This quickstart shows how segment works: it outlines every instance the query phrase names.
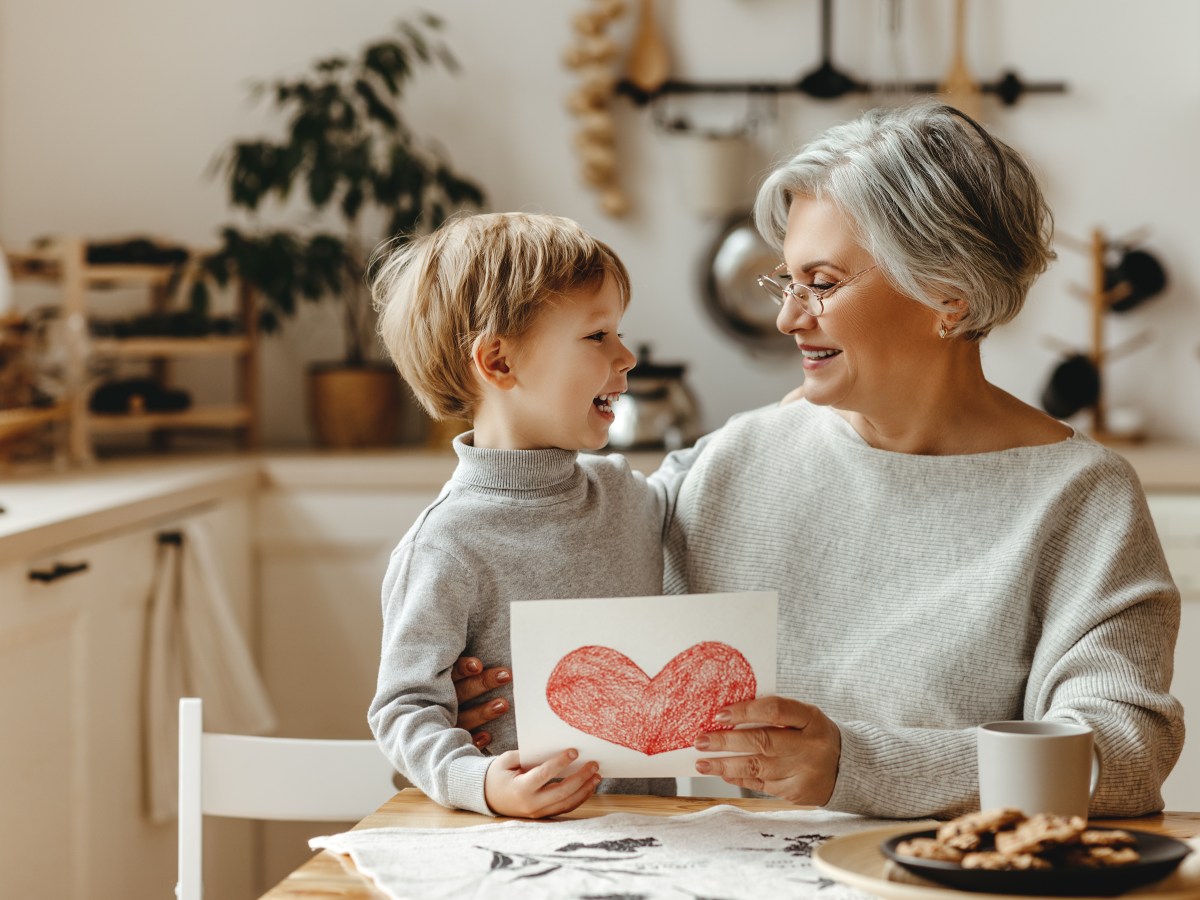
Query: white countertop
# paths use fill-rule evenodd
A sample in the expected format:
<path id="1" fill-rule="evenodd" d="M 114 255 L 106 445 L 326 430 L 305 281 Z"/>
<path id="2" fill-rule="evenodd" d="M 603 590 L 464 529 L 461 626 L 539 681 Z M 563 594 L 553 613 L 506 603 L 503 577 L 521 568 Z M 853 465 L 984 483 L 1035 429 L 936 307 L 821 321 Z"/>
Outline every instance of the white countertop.
<path id="1" fill-rule="evenodd" d="M 163 458 L 158 457 L 101 464 L 83 469 L 0 481 L 0 563 L 37 557 L 56 548 L 84 541 L 134 524 L 176 514 L 223 497 L 252 492 L 261 484 L 262 460 L 254 456 L 230 457 Z"/>
<path id="2" fill-rule="evenodd" d="M 179 514 L 213 500 L 250 493 L 263 488 L 319 490 L 435 490 L 452 474 L 456 459 L 448 450 L 401 449 L 393 451 L 335 453 L 308 451 L 186 457 L 158 456 L 102 463 L 82 470 L 3 478 L 0 487 L 0 564 L 28 559 L 123 528 Z M 1116 448 L 1131 461 L 1147 492 L 1200 493 L 1200 446 L 1147 444 Z M 626 454 L 634 468 L 644 472 L 654 471 L 663 455 L 660 451 Z"/>

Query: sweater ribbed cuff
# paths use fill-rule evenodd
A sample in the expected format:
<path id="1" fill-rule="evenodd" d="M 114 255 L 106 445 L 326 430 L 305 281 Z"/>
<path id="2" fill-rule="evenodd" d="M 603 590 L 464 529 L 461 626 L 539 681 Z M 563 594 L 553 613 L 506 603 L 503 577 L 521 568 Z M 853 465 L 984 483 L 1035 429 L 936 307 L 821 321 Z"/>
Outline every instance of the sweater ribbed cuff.
<path id="1" fill-rule="evenodd" d="M 456 759 L 451 763 L 447 783 L 449 806 L 488 815 L 496 815 L 486 804 L 484 785 L 487 769 L 497 758 L 490 756 L 472 755 Z"/>

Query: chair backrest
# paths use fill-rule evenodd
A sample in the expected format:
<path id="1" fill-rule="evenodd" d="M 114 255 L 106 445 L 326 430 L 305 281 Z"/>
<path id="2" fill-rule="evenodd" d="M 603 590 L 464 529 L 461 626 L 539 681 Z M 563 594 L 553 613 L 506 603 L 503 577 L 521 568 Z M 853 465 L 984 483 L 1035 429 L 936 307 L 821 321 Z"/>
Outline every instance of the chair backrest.
<path id="1" fill-rule="evenodd" d="M 355 821 L 371 813 L 395 793 L 394 769 L 374 740 L 319 740 L 204 733 L 202 703 L 199 698 L 182 698 L 179 709 L 178 883 L 175 891 L 180 900 L 202 900 L 202 824 L 204 815 L 274 820 Z"/>

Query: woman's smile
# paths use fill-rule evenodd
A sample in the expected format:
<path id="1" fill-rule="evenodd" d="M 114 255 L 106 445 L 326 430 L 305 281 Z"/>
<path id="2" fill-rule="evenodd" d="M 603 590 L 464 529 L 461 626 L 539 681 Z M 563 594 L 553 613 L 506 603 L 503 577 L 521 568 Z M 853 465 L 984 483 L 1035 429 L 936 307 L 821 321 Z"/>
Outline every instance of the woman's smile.
<path id="1" fill-rule="evenodd" d="M 841 350 L 814 346 L 800 343 L 799 348 L 803 358 L 803 368 L 807 371 L 813 371 L 824 367 L 831 363 L 834 359 L 842 354 Z"/>

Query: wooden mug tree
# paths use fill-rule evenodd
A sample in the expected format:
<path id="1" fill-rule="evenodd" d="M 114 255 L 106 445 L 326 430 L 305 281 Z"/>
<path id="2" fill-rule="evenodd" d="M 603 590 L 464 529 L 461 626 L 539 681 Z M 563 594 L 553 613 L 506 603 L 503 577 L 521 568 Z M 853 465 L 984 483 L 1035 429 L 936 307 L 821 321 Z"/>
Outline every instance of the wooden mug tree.
<path id="1" fill-rule="evenodd" d="M 1107 363 L 1145 344 L 1150 338 L 1149 333 L 1140 333 L 1116 349 L 1106 349 L 1105 330 L 1106 317 L 1113 311 L 1113 306 L 1128 297 L 1134 288 L 1128 281 L 1120 281 L 1110 288 L 1107 283 L 1109 272 L 1105 259 L 1112 244 L 1102 230 L 1095 228 L 1088 246 L 1091 265 L 1091 287 L 1086 293 L 1091 315 L 1091 346 L 1089 356 L 1099 377 L 1099 389 L 1095 402 L 1091 407 L 1092 433 L 1093 438 L 1104 443 L 1125 443 L 1141 441 L 1146 436 L 1139 430 L 1112 430 L 1105 401 L 1104 389 L 1105 385 L 1104 368 Z"/>

